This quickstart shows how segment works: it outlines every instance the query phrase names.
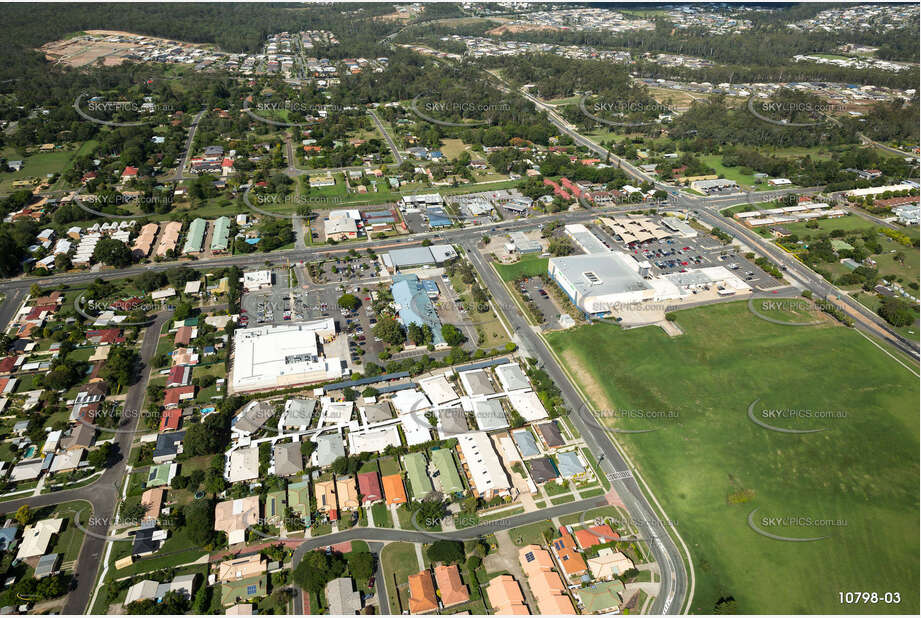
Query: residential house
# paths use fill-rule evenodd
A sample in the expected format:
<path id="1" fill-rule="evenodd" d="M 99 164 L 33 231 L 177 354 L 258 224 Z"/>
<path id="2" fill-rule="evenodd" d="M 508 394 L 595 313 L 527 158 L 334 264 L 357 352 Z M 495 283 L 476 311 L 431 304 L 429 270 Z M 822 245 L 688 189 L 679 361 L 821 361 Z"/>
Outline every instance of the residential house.
<path id="1" fill-rule="evenodd" d="M 520 585 L 511 575 L 501 575 L 491 579 L 486 589 L 487 597 L 489 604 L 496 615 L 530 615 L 530 612 L 525 604 L 525 600 Z"/>
<path id="2" fill-rule="evenodd" d="M 182 446 L 185 436 L 185 431 L 176 431 L 168 433 L 160 433 L 157 437 L 156 445 L 153 455 L 153 461 L 158 464 L 173 461 L 178 454 L 182 452 Z"/>
<path id="3" fill-rule="evenodd" d="M 226 477 L 228 482 L 232 483 L 253 481 L 259 478 L 259 450 L 258 446 L 251 446 L 249 447 L 237 448 L 230 453 L 229 462 L 226 472 Z"/>
<path id="4" fill-rule="evenodd" d="M 459 569 L 457 565 L 439 565 L 434 568 L 434 575 L 437 586 L 437 590 L 444 608 L 451 607 L 466 602 L 470 600 L 470 595 L 467 586 L 463 584 L 460 575 Z"/>
<path id="5" fill-rule="evenodd" d="M 523 572 L 528 579 L 528 583 L 538 605 L 538 614 L 561 615 L 578 615 L 567 592 L 567 587 L 557 572 L 553 570 L 554 566 L 550 553 L 538 546 L 533 544 L 520 548 L 519 553 L 519 561 Z"/>
<path id="6" fill-rule="evenodd" d="M 360 506 L 358 490 L 355 478 L 351 476 L 343 476 L 336 479 L 336 492 L 340 511 L 352 511 L 357 510 Z"/>
<path id="7" fill-rule="evenodd" d="M 360 497 L 361 496 L 362 505 L 373 504 L 381 502 L 383 494 L 377 470 L 357 474 Z"/>
<path id="8" fill-rule="evenodd" d="M 362 606 L 361 595 L 353 589 L 353 582 L 351 578 L 347 577 L 341 577 L 328 582 L 325 588 L 325 595 L 328 607 L 328 611 L 330 615 L 355 615 L 361 610 Z"/>
<path id="9" fill-rule="evenodd" d="M 300 443 L 295 442 L 291 443 L 277 444 L 274 447 L 275 475 L 281 477 L 286 477 L 298 474 L 303 471 L 303 462 Z"/>
<path id="10" fill-rule="evenodd" d="M 215 506 L 215 519 L 214 530 L 226 533 L 230 545 L 246 542 L 246 531 L 251 526 L 259 523 L 260 513 L 260 502 L 259 495 L 221 502 Z"/>
<path id="11" fill-rule="evenodd" d="M 408 579 L 409 589 L 410 594 L 409 601 L 409 610 L 411 614 L 423 614 L 432 612 L 438 609 L 438 601 L 430 570 L 426 569 L 418 573 L 410 575 Z"/>

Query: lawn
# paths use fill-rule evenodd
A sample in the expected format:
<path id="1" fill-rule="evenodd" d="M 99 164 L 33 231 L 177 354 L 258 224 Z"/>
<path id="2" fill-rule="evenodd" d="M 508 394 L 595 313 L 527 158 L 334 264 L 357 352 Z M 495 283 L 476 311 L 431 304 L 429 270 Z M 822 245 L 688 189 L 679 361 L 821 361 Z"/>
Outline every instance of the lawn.
<path id="1" fill-rule="evenodd" d="M 692 552 L 697 582 L 691 612 L 709 614 L 720 596 L 735 596 L 739 613 L 804 613 L 879 612 L 873 605 L 838 605 L 839 590 L 900 591 L 902 604 L 885 606 L 884 612 L 918 613 L 918 379 L 855 331 L 831 325 L 793 327 L 769 323 L 752 316 L 743 302 L 679 311 L 676 320 L 686 334 L 672 339 L 655 327 L 625 331 L 611 324 L 588 326 L 548 335 L 551 345 L 600 410 L 675 410 L 679 417 L 655 432 L 617 435 Z M 845 418 L 770 418 L 776 427 L 826 430 L 800 435 L 766 430 L 749 420 L 747 410 L 756 399 L 760 409 L 844 412 Z M 757 507 L 757 520 L 770 533 L 790 537 L 829 536 L 818 542 L 783 542 L 760 536 L 747 526 L 747 517 Z M 807 517 L 847 523 L 833 526 L 781 526 L 760 518 Z M 619 419 L 618 426 L 630 429 L 649 428 L 650 418 Z"/>
<path id="2" fill-rule="evenodd" d="M 21 160 L 25 163 L 19 172 L 8 172 L 0 173 L 0 192 L 7 193 L 12 191 L 11 183 L 16 180 L 31 178 L 37 178 L 42 181 L 46 179 L 46 174 L 57 173 L 62 173 L 67 167 L 76 150 L 61 150 L 43 153 L 37 152 L 31 155 L 23 156 L 13 149 L 9 149 L 3 153 L 10 160 Z"/>
<path id="3" fill-rule="evenodd" d="M 371 509 L 372 515 L 376 527 L 381 527 L 392 528 L 393 526 L 392 516 L 386 504 L 382 503 L 372 505 Z"/>
<path id="4" fill-rule="evenodd" d="M 522 256 L 519 261 L 512 264 L 496 264 L 495 267 L 503 281 L 513 281 L 523 276 L 539 276 L 547 272 L 549 258 L 543 258 L 533 254 Z"/>
<path id="5" fill-rule="evenodd" d="M 408 610 L 409 591 L 408 586 L 408 577 L 413 574 L 419 572 L 420 568 L 413 543 L 395 542 L 386 545 L 380 554 L 381 566 L 386 585 L 391 613 L 399 614 L 403 608 Z"/>
<path id="6" fill-rule="evenodd" d="M 722 164 L 722 155 L 717 154 L 702 156 L 701 159 L 706 165 L 714 169 L 716 173 L 728 179 L 736 181 L 739 185 L 750 186 L 754 185 L 754 174 L 743 174 L 740 167 L 727 167 Z"/>
<path id="7" fill-rule="evenodd" d="M 509 530 L 510 537 L 515 545 L 519 547 L 530 544 L 545 544 L 543 532 L 547 530 L 553 530 L 553 524 L 548 520 L 541 521 Z"/>

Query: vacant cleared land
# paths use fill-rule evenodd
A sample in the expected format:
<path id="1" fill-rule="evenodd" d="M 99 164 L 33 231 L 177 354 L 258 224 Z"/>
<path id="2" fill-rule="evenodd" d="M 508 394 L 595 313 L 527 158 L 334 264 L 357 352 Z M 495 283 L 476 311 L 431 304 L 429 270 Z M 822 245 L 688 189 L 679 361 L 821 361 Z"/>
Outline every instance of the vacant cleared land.
<path id="1" fill-rule="evenodd" d="M 549 342 L 564 359 L 578 360 L 579 368 L 569 367 L 580 382 L 605 396 L 613 410 L 674 411 L 675 417 L 617 419 L 617 426 L 629 429 L 653 428 L 659 431 L 617 436 L 644 475 L 692 553 L 697 581 L 692 613 L 710 613 L 719 597 L 734 596 L 740 613 L 875 613 L 880 607 L 839 604 L 838 591 L 869 590 L 900 592 L 902 603 L 887 605 L 883 612 L 918 613 L 918 379 L 856 332 L 834 325 L 806 326 L 777 325 L 754 317 L 742 302 L 677 312 L 677 320 L 686 334 L 672 339 L 655 327 L 624 331 L 614 325 L 600 324 L 548 335 Z M 747 518 L 756 507 L 755 523 L 771 534 L 799 538 L 829 536 L 816 542 L 784 542 L 761 536 L 748 527 Z M 748 408 L 756 399 L 755 416 L 783 429 L 824 429 L 819 433 L 795 434 L 766 430 L 749 419 Z M 762 410 L 807 410 L 838 413 L 835 417 L 766 416 Z M 835 519 L 834 524 L 785 526 L 761 518 Z"/>
<path id="2" fill-rule="evenodd" d="M 505 281 L 513 281 L 523 276 L 539 276 L 547 272 L 549 258 L 542 258 L 536 255 L 527 255 L 522 257 L 519 261 L 512 264 L 495 264 L 496 268 L 501 278 Z"/>

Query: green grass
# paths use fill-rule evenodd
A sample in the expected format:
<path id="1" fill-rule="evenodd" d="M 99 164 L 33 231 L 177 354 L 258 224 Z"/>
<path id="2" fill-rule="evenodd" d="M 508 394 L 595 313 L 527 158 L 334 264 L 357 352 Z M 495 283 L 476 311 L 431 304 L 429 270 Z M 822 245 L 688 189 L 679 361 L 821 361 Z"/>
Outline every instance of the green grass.
<path id="1" fill-rule="evenodd" d="M 709 614 L 720 595 L 734 595 L 740 613 L 876 613 L 876 606 L 839 606 L 837 592 L 851 590 L 901 591 L 902 605 L 885 607 L 887 612 L 918 613 L 918 379 L 857 333 L 840 326 L 791 327 L 769 323 L 751 315 L 744 302 L 680 311 L 677 319 L 686 334 L 673 339 L 654 327 L 624 331 L 613 325 L 588 326 L 548 335 L 549 342 L 600 409 L 676 410 L 680 417 L 658 432 L 617 435 L 691 550 L 696 572 L 696 593 L 690 611 Z M 845 520 L 848 525 L 831 528 L 770 528 L 769 532 L 790 537 L 831 536 L 819 542 L 785 543 L 760 536 L 747 527 L 747 515 L 758 507 L 758 517 L 807 517 Z M 771 419 L 778 427 L 827 428 L 821 433 L 794 435 L 764 430 L 747 417 L 748 406 L 757 399 L 761 409 L 804 409 L 846 412 L 846 419 Z M 649 423 L 649 419 L 619 419 L 619 427 L 638 429 Z M 730 504 L 730 497 L 743 499 L 750 498 L 745 504 Z"/>
<path id="2" fill-rule="evenodd" d="M 55 509 L 56 516 L 65 517 L 65 522 L 62 531 L 53 544 L 50 553 L 62 553 L 61 562 L 69 562 L 77 559 L 84 539 L 84 534 L 74 523 L 75 518 L 79 519 L 81 526 L 87 527 L 89 518 L 92 513 L 92 508 L 89 503 L 81 501 L 75 501 L 58 505 Z"/>
<path id="3" fill-rule="evenodd" d="M 371 509 L 376 528 L 377 527 L 393 528 L 393 521 L 392 516 L 386 504 L 382 503 L 372 505 Z"/>
<path id="4" fill-rule="evenodd" d="M 386 584 L 391 614 L 399 614 L 402 609 L 408 609 L 408 577 L 413 574 L 419 572 L 420 568 L 413 543 L 395 542 L 387 544 L 380 553 L 381 567 Z M 399 593 L 396 586 L 401 586 Z"/>
<path id="5" fill-rule="evenodd" d="M 743 174 L 740 167 L 727 167 L 722 164 L 722 155 L 707 155 L 700 158 L 708 166 L 714 169 L 716 173 L 728 179 L 736 181 L 740 185 L 751 186 L 755 184 L 754 174 Z"/>
<path id="6" fill-rule="evenodd" d="M 534 254 L 524 255 L 517 263 L 505 265 L 496 264 L 495 267 L 503 281 L 513 281 L 523 276 L 537 276 L 547 273 L 549 258 L 542 258 Z"/>
<path id="7" fill-rule="evenodd" d="M 0 173 L 0 192 L 5 193 L 13 192 L 12 181 L 30 178 L 37 178 L 41 181 L 46 180 L 46 175 L 50 173 L 62 173 L 67 167 L 76 150 L 62 150 L 44 153 L 37 152 L 31 155 L 23 156 L 13 149 L 8 149 L 3 153 L 9 160 L 22 160 L 24 164 L 22 169 L 17 172 Z"/>
<path id="8" fill-rule="evenodd" d="M 519 547 L 530 544 L 544 544 L 543 532 L 546 530 L 552 530 L 553 526 L 549 520 L 542 521 L 509 530 L 510 537 L 515 545 Z"/>

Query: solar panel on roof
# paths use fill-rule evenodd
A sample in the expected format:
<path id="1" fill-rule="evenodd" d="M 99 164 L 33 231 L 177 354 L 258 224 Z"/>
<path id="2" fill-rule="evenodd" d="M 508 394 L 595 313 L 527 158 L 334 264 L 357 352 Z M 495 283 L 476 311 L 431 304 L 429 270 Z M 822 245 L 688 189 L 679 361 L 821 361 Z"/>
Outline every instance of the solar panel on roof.
<path id="1" fill-rule="evenodd" d="M 533 562 L 535 558 L 533 552 L 526 552 L 525 557 L 527 562 Z"/>

